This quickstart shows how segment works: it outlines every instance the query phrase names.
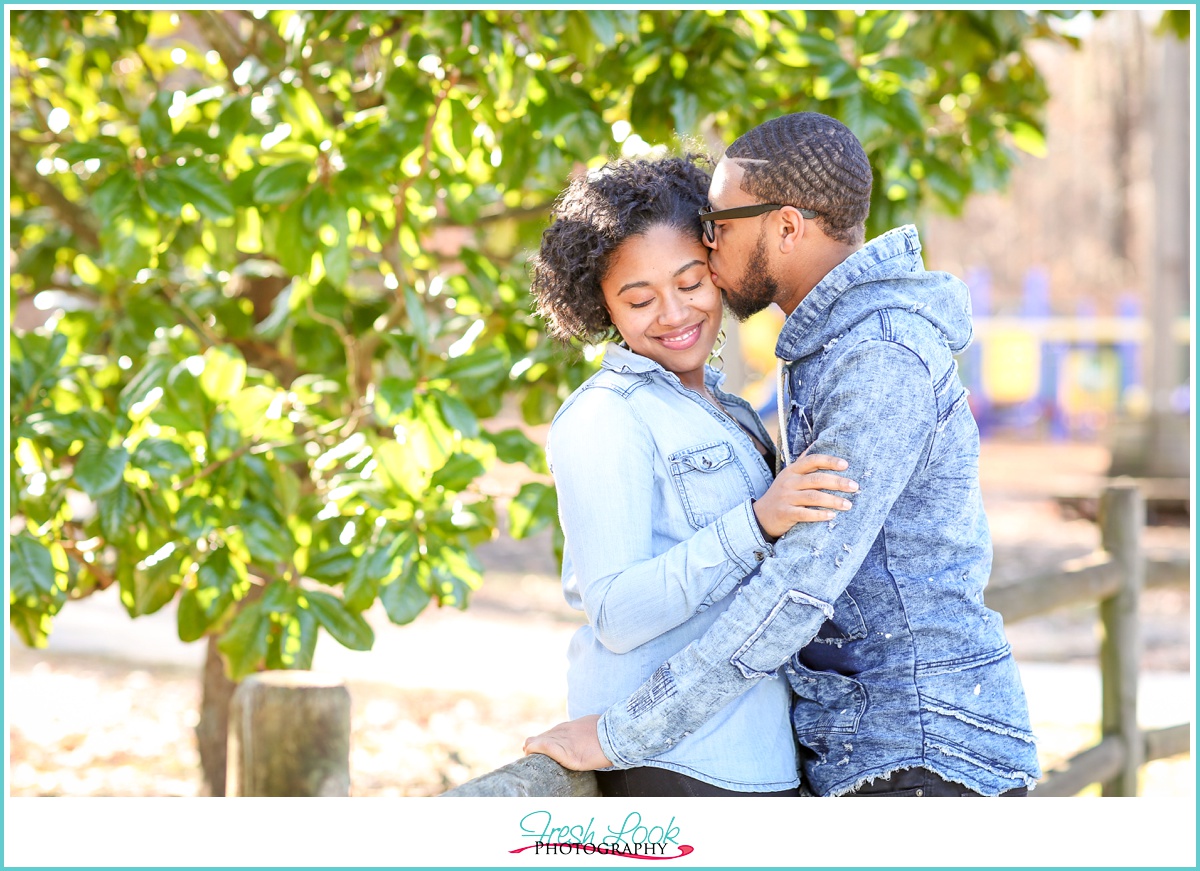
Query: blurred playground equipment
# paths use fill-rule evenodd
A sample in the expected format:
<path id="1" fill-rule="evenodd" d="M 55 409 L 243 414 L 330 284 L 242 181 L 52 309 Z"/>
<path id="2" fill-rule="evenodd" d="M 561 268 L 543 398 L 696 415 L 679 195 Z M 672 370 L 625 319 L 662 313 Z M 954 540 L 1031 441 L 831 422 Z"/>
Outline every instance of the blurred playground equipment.
<path id="1" fill-rule="evenodd" d="M 1150 408 L 1145 381 L 1151 342 L 1169 342 L 1180 347 L 1177 356 L 1182 367 L 1186 365 L 1191 323 L 1186 316 L 1175 319 L 1168 336 L 1154 336 L 1141 300 L 1131 295 L 1121 298 L 1115 315 L 1099 315 L 1092 304 L 1082 303 L 1074 313 L 1064 314 L 1051 309 L 1048 273 L 1042 269 L 1031 269 L 1025 279 L 1020 309 L 1012 313 L 996 312 L 992 303 L 992 277 L 987 269 L 974 268 L 965 277 L 971 292 L 975 332 L 974 342 L 959 358 L 961 375 L 971 394 L 970 404 L 983 436 L 1089 440 L 1107 437 L 1122 419 L 1144 416 Z M 779 311 L 766 311 L 741 325 L 740 337 L 750 395 L 761 396 L 760 412 L 769 420 L 776 410 L 773 387 L 774 339 L 783 320 Z M 1191 406 L 1187 370 L 1183 367 L 1172 392 L 1172 410 L 1185 422 Z"/>

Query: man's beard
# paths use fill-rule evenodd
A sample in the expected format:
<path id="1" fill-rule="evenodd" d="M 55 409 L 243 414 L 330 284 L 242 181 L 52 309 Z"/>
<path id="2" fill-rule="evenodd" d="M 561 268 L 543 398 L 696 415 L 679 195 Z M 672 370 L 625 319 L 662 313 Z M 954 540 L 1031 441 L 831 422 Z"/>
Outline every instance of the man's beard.
<path id="1" fill-rule="evenodd" d="M 779 293 L 779 285 L 770 273 L 766 255 L 766 233 L 760 233 L 754 252 L 743 274 L 741 285 L 736 294 L 726 291 L 724 295 L 726 306 L 738 321 L 743 321 L 763 310 L 775 301 Z"/>

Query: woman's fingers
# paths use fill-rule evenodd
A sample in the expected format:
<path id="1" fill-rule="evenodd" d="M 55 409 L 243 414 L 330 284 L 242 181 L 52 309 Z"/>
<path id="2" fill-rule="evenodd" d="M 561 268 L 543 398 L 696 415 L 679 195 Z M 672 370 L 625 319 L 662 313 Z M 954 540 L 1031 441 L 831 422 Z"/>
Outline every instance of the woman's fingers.
<path id="1" fill-rule="evenodd" d="M 788 468 L 800 473 L 804 473 L 822 470 L 842 471 L 848 468 L 848 463 L 843 459 L 827 455 L 817 454 L 807 455 L 797 457 Z"/>
<path id="2" fill-rule="evenodd" d="M 794 506 L 832 509 L 842 511 L 850 510 L 853 503 L 841 496 L 821 490 L 800 489 L 791 493 L 790 503 Z"/>
<path id="3" fill-rule="evenodd" d="M 831 510 L 793 506 L 789 512 L 789 519 L 793 525 L 797 523 L 829 521 L 839 516 L 840 512 Z"/>
<path id="4" fill-rule="evenodd" d="M 855 481 L 825 472 L 816 472 L 812 473 L 796 474 L 790 476 L 790 484 L 797 489 L 816 490 L 833 490 L 845 492 L 857 492 L 859 486 Z"/>

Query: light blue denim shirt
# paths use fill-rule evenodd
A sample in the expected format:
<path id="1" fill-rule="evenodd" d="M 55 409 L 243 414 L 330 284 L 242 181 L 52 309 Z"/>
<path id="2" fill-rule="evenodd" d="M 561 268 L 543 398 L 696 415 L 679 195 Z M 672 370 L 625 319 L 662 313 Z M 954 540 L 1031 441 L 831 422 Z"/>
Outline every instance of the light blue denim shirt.
<path id="1" fill-rule="evenodd" d="M 772 480 L 771 469 L 741 428 L 655 362 L 616 344 L 607 346 L 602 368 L 567 399 L 551 425 L 547 446 L 566 540 L 562 582 L 568 604 L 585 612 L 590 622 L 576 633 L 569 647 L 568 710 L 571 718 L 600 713 L 635 689 L 666 659 L 703 635 L 730 603 L 732 593 L 772 552 L 751 511 L 751 499 L 762 495 Z M 676 771 L 725 788 L 750 792 L 783 790 L 798 785 L 795 743 L 788 720 L 789 684 L 773 674 L 691 731 L 666 752 L 644 764 Z M 743 399 L 720 391 L 723 375 L 708 368 L 705 381 L 726 408 L 768 448 L 773 444 L 760 419 Z"/>
<path id="2" fill-rule="evenodd" d="M 792 718 L 808 788 L 819 795 L 839 795 L 894 771 L 920 766 L 987 796 L 1035 783 L 1040 773 L 1024 692 L 999 615 L 985 606 L 984 589 L 990 573 L 992 548 L 978 481 L 979 437 L 953 358 L 972 338 L 967 287 L 951 275 L 924 270 L 916 228 L 907 225 L 871 241 L 830 272 L 785 322 L 775 350 L 786 366 L 782 407 L 790 456 L 808 449 L 848 460 L 846 475 L 861 484 L 852 509 L 830 522 L 797 524 L 776 543 L 775 550 L 704 637 L 664 663 L 642 687 L 601 716 L 598 731 L 602 749 L 618 768 L 644 764 L 745 691 L 768 683 L 782 664 L 796 694 Z"/>

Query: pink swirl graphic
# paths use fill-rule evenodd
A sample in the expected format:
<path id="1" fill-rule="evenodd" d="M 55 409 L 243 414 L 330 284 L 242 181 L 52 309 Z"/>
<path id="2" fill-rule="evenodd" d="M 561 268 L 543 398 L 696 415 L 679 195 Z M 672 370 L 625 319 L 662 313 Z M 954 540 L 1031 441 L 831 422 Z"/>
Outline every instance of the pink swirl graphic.
<path id="1" fill-rule="evenodd" d="M 517 854 L 529 849 L 544 848 L 566 848 L 578 854 L 596 854 L 618 856 L 628 858 L 647 860 L 668 860 L 681 858 L 693 853 L 694 847 L 687 845 L 679 845 L 679 853 L 675 855 L 647 855 L 616 850 L 598 845 L 586 845 L 593 849 L 587 850 L 582 849 L 585 845 L 566 843 L 558 843 L 554 844 L 535 844 L 508 851 L 513 854 Z"/>

